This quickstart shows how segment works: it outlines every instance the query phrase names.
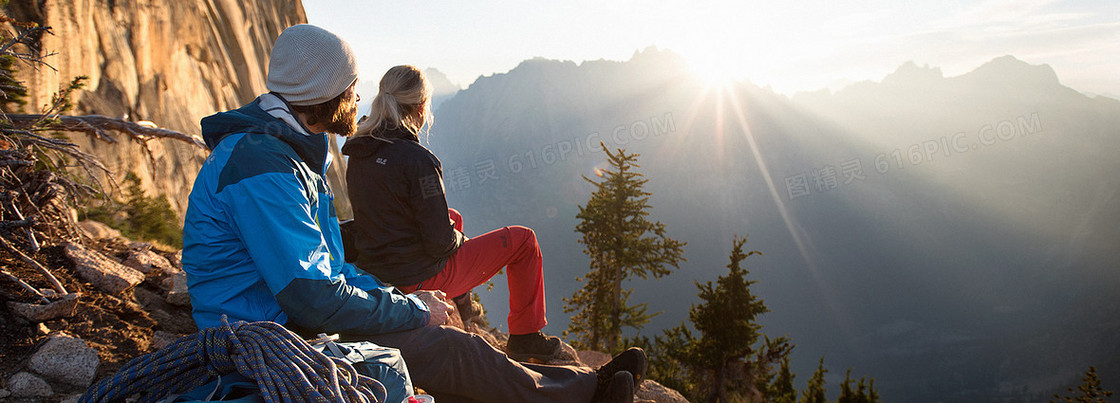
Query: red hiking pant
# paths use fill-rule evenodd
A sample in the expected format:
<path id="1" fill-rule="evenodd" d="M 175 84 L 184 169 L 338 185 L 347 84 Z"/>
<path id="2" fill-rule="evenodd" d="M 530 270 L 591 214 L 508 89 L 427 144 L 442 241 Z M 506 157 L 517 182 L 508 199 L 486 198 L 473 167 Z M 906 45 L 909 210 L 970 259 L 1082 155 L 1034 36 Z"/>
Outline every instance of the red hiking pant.
<path id="1" fill-rule="evenodd" d="M 505 266 L 509 293 L 509 314 L 507 320 L 510 334 L 530 334 L 542 329 L 547 323 L 545 315 L 545 294 L 543 282 L 542 256 L 534 231 L 522 226 L 507 226 L 467 240 L 460 247 L 450 258 L 442 271 L 417 285 L 420 290 L 440 290 L 452 297 L 459 296 L 484 283 Z M 463 219 L 458 211 L 449 208 L 449 214 L 457 230 L 463 231 Z"/>

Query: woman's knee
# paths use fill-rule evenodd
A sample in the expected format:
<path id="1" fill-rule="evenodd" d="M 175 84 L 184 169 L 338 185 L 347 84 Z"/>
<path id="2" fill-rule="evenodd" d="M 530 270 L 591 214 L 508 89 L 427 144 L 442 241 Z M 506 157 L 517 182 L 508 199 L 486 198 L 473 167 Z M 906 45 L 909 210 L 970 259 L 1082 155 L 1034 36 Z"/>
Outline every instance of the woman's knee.
<path id="1" fill-rule="evenodd" d="M 510 233 L 512 238 L 519 240 L 523 240 L 523 243 L 528 243 L 537 244 L 537 239 L 534 231 L 530 228 L 524 226 L 516 225 L 506 227 Z"/>
<path id="2" fill-rule="evenodd" d="M 456 209 L 452 208 L 448 208 L 449 217 L 454 223 L 454 227 L 460 231 L 464 230 L 463 229 L 463 218 L 461 214 Z"/>

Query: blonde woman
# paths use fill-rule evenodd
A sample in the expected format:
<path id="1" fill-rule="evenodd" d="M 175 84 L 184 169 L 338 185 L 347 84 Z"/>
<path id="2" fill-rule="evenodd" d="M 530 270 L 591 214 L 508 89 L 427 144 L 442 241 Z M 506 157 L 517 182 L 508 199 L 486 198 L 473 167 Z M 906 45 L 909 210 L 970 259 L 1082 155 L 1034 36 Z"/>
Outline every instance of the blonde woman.
<path id="1" fill-rule="evenodd" d="M 448 208 L 443 189 L 441 163 L 419 140 L 421 134 L 432 122 L 430 103 L 431 89 L 422 72 L 413 66 L 395 66 L 382 79 L 368 117 L 360 123 L 356 133 L 343 147 L 343 153 L 349 156 L 347 176 L 348 189 L 355 216 L 349 230 L 357 257 L 351 255 L 357 266 L 406 292 L 421 290 L 439 290 L 454 298 L 462 310 L 470 310 L 469 293 L 472 288 L 485 282 L 506 266 L 510 300 L 508 356 L 518 361 L 545 360 L 557 357 L 561 343 L 556 337 L 543 335 L 540 330 L 547 324 L 541 253 L 534 231 L 522 226 L 507 226 L 470 239 L 463 235 L 463 219 L 457 211 Z"/>

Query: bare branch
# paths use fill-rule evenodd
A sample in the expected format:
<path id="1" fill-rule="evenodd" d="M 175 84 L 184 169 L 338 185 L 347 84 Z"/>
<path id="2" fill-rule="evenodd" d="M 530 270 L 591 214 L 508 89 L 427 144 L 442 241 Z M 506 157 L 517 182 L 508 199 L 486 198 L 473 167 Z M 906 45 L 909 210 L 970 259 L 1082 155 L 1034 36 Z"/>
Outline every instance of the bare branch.
<path id="1" fill-rule="evenodd" d="M 9 279 L 16 283 L 35 295 L 39 297 L 44 304 L 51 302 L 45 295 L 35 288 L 29 284 L 9 273 L 3 270 L 0 270 L 0 275 Z"/>
<path id="2" fill-rule="evenodd" d="M 98 115 L 72 116 L 61 115 L 51 116 L 32 114 L 10 114 L 6 117 L 16 126 L 23 128 L 39 123 L 44 123 L 47 129 L 74 131 L 89 133 L 113 143 L 112 137 L 106 134 L 104 130 L 112 130 L 130 135 L 141 140 L 147 140 L 151 138 L 168 138 L 183 141 L 194 145 L 202 149 L 206 149 L 205 143 L 196 136 L 166 129 L 148 127 L 129 121 Z M 57 122 L 51 122 L 43 117 L 49 117 L 58 118 Z"/>
<path id="3" fill-rule="evenodd" d="M 12 165 L 27 166 L 32 165 L 34 162 L 26 160 L 0 160 L 0 166 L 14 166 Z"/>
<path id="4" fill-rule="evenodd" d="M 2 46 L 0 46 L 0 53 L 13 53 L 8 50 L 16 44 L 23 44 L 28 45 L 31 35 L 37 32 L 53 33 L 51 31 L 51 27 L 33 27 L 26 30 L 21 31 L 18 35 L 10 40 Z"/>
<path id="5" fill-rule="evenodd" d="M 33 226 L 35 224 L 35 220 L 31 219 L 26 219 L 22 220 L 6 220 L 0 221 L 0 229 L 4 229 L 21 228 Z"/>
<path id="6" fill-rule="evenodd" d="M 42 273 L 47 279 L 56 292 L 63 295 L 67 294 L 67 292 L 57 278 L 46 268 L 41 264 L 25 254 L 10 243 L 4 237 L 0 236 L 0 246 L 3 246 L 22 260 Z"/>
<path id="7" fill-rule="evenodd" d="M 32 253 L 37 253 L 40 249 L 40 245 L 32 229 L 26 226 L 24 229 L 31 246 Z M 15 200 L 11 200 L 9 206 L 18 220 L 24 220 L 25 218 L 19 209 Z M 30 199 L 25 191 L 22 193 L 29 203 Z"/>

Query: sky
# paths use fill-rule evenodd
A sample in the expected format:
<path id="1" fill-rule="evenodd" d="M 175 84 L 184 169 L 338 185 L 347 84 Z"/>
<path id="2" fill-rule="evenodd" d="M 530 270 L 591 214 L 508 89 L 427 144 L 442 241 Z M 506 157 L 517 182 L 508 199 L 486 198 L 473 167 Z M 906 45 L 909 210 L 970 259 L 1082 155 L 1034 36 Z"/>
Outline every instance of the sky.
<path id="1" fill-rule="evenodd" d="M 1056 1 L 1052 0 L 992 1 L 919 0 L 902 2 L 882 0 L 842 1 L 803 0 L 761 1 L 572 0 L 568 1 L 427 1 L 405 0 L 378 1 L 304 0 L 304 6 L 309 22 L 335 32 L 350 42 L 358 56 L 362 81 L 375 81 L 392 65 L 409 64 L 441 70 L 455 83 L 464 88 L 480 76 L 507 72 L 524 60 L 538 57 L 579 62 L 590 60 L 628 60 L 635 51 L 651 47 L 671 50 L 685 57 L 697 73 L 713 80 L 746 80 L 784 94 L 838 87 L 857 81 L 878 81 L 907 61 L 940 68 L 947 77 L 963 74 L 994 58 L 1010 54 L 1029 63 L 1051 65 L 1064 84 L 1082 92 L 1120 98 L 1120 0 Z"/>

